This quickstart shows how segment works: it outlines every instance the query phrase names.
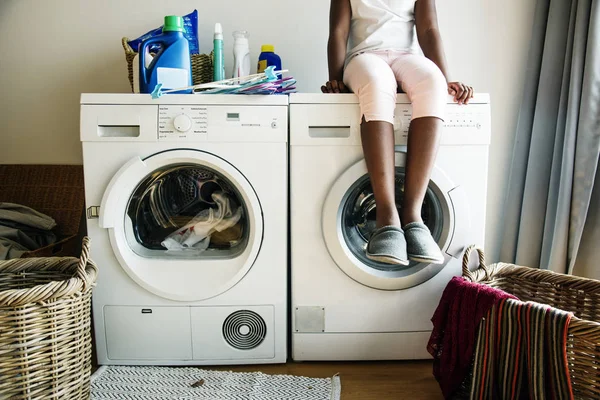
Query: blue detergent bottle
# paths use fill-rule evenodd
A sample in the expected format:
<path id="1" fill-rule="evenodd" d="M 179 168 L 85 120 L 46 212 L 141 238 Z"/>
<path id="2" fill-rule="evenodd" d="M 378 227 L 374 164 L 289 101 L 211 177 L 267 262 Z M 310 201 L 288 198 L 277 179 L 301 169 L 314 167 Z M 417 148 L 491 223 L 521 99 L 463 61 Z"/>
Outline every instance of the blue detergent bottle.
<path id="1" fill-rule="evenodd" d="M 191 65 L 189 44 L 183 33 L 183 18 L 178 16 L 166 16 L 164 19 L 164 25 L 161 35 L 147 39 L 140 44 L 139 52 L 140 60 L 139 64 L 140 74 L 140 93 L 151 93 L 157 84 L 162 84 L 162 90 L 192 86 L 192 82 Z M 161 49 L 152 60 L 147 68 L 145 67 L 148 47 L 154 44 L 160 45 Z M 174 92 L 172 93 L 192 93 L 191 88 L 190 90 Z"/>
<path id="2" fill-rule="evenodd" d="M 278 55 L 274 53 L 274 46 L 269 44 L 261 45 L 261 52 L 259 56 L 257 69 L 257 73 L 261 73 L 265 71 L 267 67 L 271 66 L 275 66 L 275 71 L 280 71 L 282 68 L 282 64 L 281 59 Z M 278 74 L 279 79 L 281 79 L 281 74 Z"/>

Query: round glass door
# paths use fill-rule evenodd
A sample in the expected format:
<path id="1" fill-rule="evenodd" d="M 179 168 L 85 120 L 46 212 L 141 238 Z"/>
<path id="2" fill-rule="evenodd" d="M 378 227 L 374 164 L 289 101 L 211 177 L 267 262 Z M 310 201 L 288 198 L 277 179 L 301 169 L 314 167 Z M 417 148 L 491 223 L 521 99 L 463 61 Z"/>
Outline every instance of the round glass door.
<path id="1" fill-rule="evenodd" d="M 262 244 L 263 230 L 262 212 L 259 200 L 253 188 L 240 171 L 221 158 L 206 152 L 193 150 L 173 150 L 155 154 L 145 159 L 135 157 L 117 172 L 106 189 L 100 209 L 99 226 L 107 228 L 114 253 L 124 271 L 141 287 L 159 296 L 179 301 L 193 301 L 207 299 L 223 293 L 239 282 L 254 264 Z"/>
<path id="2" fill-rule="evenodd" d="M 344 172 L 333 185 L 326 199 L 323 211 L 323 232 L 325 241 L 331 256 L 339 267 L 351 278 L 362 284 L 373 288 L 385 290 L 399 290 L 416 286 L 430 279 L 442 270 L 450 257 L 445 254 L 445 262 L 439 265 L 412 262 L 407 266 L 392 265 L 376 262 L 367 258 L 365 252 L 368 241 L 376 226 L 376 206 L 370 180 L 363 159 Z M 451 241 L 454 226 L 454 211 L 448 192 L 455 187 L 440 168 L 435 167 L 426 194 L 422 209 L 422 217 L 443 252 Z M 403 198 L 404 180 L 405 152 L 396 152 L 396 197 L 397 207 L 400 212 Z"/>
<path id="3" fill-rule="evenodd" d="M 220 173 L 209 167 L 190 163 L 182 164 L 168 165 L 153 172 L 141 182 L 134 191 L 127 207 L 127 217 L 131 220 L 126 226 L 126 235 L 128 243 L 137 254 L 144 257 L 187 258 L 232 258 L 242 252 L 247 245 L 250 226 L 247 209 L 242 197 L 235 185 Z"/>
<path id="4" fill-rule="evenodd" d="M 375 262 L 366 257 L 365 252 L 369 240 L 376 227 L 376 206 L 373 191 L 369 177 L 365 173 L 348 191 L 345 201 L 341 206 L 342 219 L 340 228 L 346 244 L 355 257 L 365 264 L 373 268 L 385 271 L 406 269 L 406 267 L 386 264 Z M 444 213 L 440 200 L 430 186 L 426 193 L 421 212 L 423 221 L 429 229 L 437 243 L 441 238 L 444 221 Z M 396 177 L 395 181 L 396 195 L 396 207 L 401 214 L 404 194 L 404 181 L 405 175 L 403 167 L 396 167 Z M 414 266 L 417 264 L 412 262 L 408 267 Z"/>

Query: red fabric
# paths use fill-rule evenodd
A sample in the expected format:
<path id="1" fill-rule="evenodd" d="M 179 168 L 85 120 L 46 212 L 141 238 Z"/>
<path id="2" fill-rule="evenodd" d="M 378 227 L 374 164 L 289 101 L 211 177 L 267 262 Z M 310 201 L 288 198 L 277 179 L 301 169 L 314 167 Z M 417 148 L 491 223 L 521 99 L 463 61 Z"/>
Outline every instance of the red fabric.
<path id="1" fill-rule="evenodd" d="M 477 330 L 481 320 L 494 305 L 501 300 L 509 298 L 515 299 L 517 298 L 505 292 L 483 284 L 473 283 L 461 277 L 454 277 L 449 283 L 445 289 L 439 304 L 432 318 L 433 330 L 428 345 L 428 351 L 434 358 L 434 375 L 439 383 L 445 398 L 450 398 L 459 387 L 469 372 L 476 343 Z"/>

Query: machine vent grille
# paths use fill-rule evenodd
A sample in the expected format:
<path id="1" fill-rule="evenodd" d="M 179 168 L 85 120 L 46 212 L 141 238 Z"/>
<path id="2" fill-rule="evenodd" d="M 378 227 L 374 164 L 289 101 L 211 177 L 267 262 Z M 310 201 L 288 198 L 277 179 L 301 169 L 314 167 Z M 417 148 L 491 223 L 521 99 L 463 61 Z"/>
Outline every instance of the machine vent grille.
<path id="1" fill-rule="evenodd" d="M 258 314 L 252 311 L 246 310 L 239 310 L 229 315 L 225 320 L 223 324 L 223 335 L 228 344 L 234 348 L 241 350 L 250 350 L 259 346 L 265 339 L 267 332 L 267 327 L 263 318 Z"/>

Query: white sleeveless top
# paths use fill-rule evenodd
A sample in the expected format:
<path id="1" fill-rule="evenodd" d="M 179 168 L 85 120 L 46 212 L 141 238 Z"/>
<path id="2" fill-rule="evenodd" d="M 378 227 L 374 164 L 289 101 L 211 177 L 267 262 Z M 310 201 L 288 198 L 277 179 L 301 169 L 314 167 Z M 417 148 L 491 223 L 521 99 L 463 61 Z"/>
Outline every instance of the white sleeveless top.
<path id="1" fill-rule="evenodd" d="M 346 63 L 354 56 L 366 51 L 381 50 L 389 50 L 414 52 L 418 44 L 416 37 L 414 11 L 416 0 L 351 0 L 352 15 Z"/>

